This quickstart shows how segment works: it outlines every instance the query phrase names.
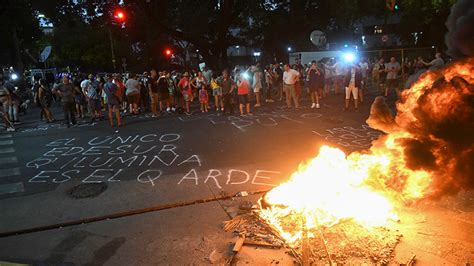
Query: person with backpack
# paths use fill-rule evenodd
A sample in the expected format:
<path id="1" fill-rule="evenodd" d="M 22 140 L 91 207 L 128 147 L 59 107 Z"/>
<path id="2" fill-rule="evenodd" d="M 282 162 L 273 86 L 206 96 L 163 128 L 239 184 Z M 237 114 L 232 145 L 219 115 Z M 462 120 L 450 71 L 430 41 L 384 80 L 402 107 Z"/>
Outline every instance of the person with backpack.
<path id="1" fill-rule="evenodd" d="M 47 123 L 51 123 L 55 122 L 55 119 L 52 113 L 49 109 L 52 99 L 52 93 L 50 89 L 49 89 L 47 85 L 47 81 L 45 79 L 41 79 L 40 78 L 38 91 L 34 100 L 37 105 L 41 108 L 41 112 L 43 113 L 47 120 Z"/>
<path id="2" fill-rule="evenodd" d="M 117 94 L 119 90 L 118 86 L 113 82 L 113 80 L 112 76 L 106 76 L 107 81 L 104 85 L 103 89 L 106 97 L 106 101 L 108 106 L 108 113 L 109 121 L 112 128 L 114 126 L 113 115 L 115 113 L 117 124 L 119 127 L 123 125 L 121 120 L 120 113 L 120 102 L 119 98 Z"/>

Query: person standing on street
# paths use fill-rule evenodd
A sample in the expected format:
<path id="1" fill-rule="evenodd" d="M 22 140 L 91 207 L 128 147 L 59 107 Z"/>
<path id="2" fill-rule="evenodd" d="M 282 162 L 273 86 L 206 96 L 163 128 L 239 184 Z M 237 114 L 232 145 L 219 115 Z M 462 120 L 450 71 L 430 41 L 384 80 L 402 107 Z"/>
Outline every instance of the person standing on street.
<path id="1" fill-rule="evenodd" d="M 178 84 L 178 89 L 183 96 L 183 98 L 185 102 L 186 113 L 187 115 L 191 115 L 190 109 L 190 105 L 193 100 L 193 95 L 191 87 L 191 82 L 189 78 L 189 73 L 185 72 L 182 77 Z"/>
<path id="2" fill-rule="evenodd" d="M 224 115 L 228 110 L 231 115 L 234 111 L 234 99 L 233 92 L 235 87 L 235 83 L 231 78 L 228 71 L 224 70 L 222 73 L 222 77 L 220 80 L 220 84 L 222 89 L 223 101 L 223 106 L 222 110 Z"/>
<path id="3" fill-rule="evenodd" d="M 296 94 L 295 85 L 298 80 L 300 76 L 299 72 L 291 68 L 289 64 L 285 64 L 284 68 L 283 77 L 283 91 L 285 92 L 287 108 L 291 108 L 291 101 L 292 97 L 295 105 L 295 108 L 299 109 L 299 105 Z"/>
<path id="4" fill-rule="evenodd" d="M 275 75 L 271 66 L 268 66 L 265 70 L 265 75 L 266 93 L 266 100 L 264 100 L 268 103 L 271 103 L 275 101 L 272 99 L 273 89 L 274 85 L 275 87 L 274 81 L 274 77 Z"/>
<path id="5" fill-rule="evenodd" d="M 76 107 L 76 113 L 80 119 L 85 117 L 84 113 L 84 109 L 85 97 L 82 91 L 81 90 L 80 81 L 79 77 L 75 77 L 72 82 L 72 83 L 74 87 L 74 99 Z"/>
<path id="6" fill-rule="evenodd" d="M 252 85 L 256 98 L 256 105 L 255 103 L 254 107 L 260 107 L 261 105 L 261 91 L 263 86 L 262 83 L 263 76 L 262 71 L 260 67 L 260 63 L 258 63 L 253 67 L 251 68 L 253 73 L 253 87 Z"/>
<path id="7" fill-rule="evenodd" d="M 0 108 L 0 116 L 1 116 L 5 126 L 7 132 L 11 132 L 15 131 L 14 125 L 13 124 L 10 120 L 8 116 L 8 109 L 10 105 L 11 101 L 11 97 L 9 91 L 4 85 L 4 80 L 3 75 L 4 74 L 0 73 L 0 103 L 2 108 Z"/>
<path id="8" fill-rule="evenodd" d="M 351 94 L 353 95 L 355 110 L 358 110 L 358 89 L 360 88 L 361 84 L 362 76 L 360 70 L 360 69 L 357 65 L 353 64 L 350 69 L 346 74 L 344 79 L 345 91 L 345 105 L 344 109 L 346 112 L 349 108 L 349 103 Z"/>
<path id="9" fill-rule="evenodd" d="M 275 62 L 273 70 L 274 74 L 274 79 L 273 84 L 277 91 L 277 96 L 280 101 L 283 99 L 283 72 L 279 64 Z"/>
<path id="10" fill-rule="evenodd" d="M 86 98 L 87 104 L 88 104 L 91 116 L 91 122 L 93 122 L 97 119 L 101 119 L 102 115 L 101 108 L 102 108 L 101 104 L 100 93 L 100 86 L 98 81 L 94 80 L 94 76 L 92 74 L 88 74 L 88 79 L 83 80 L 80 85 Z"/>
<path id="11" fill-rule="evenodd" d="M 367 61 L 364 57 L 361 61 L 361 63 L 359 64 L 362 77 L 361 86 L 358 91 L 360 104 L 361 103 L 363 102 L 363 92 L 367 87 L 369 71 L 369 66 Z"/>
<path id="12" fill-rule="evenodd" d="M 125 92 L 129 106 L 130 112 L 130 114 L 135 115 L 139 113 L 138 108 L 138 106 L 140 102 L 140 85 L 137 79 L 138 79 L 138 75 L 136 75 L 130 74 L 130 78 L 126 81 L 125 85 L 126 89 L 126 92 Z"/>
<path id="13" fill-rule="evenodd" d="M 65 123 L 67 127 L 73 126 L 74 127 L 77 125 L 75 111 L 75 104 L 74 97 L 76 88 L 74 86 L 70 81 L 69 77 L 65 75 L 62 79 L 62 84 L 60 84 L 52 90 L 61 97 L 61 102 L 64 114 Z"/>
<path id="14" fill-rule="evenodd" d="M 250 111 L 250 107 L 249 94 L 251 87 L 249 81 L 242 75 L 241 75 L 238 82 L 237 87 L 237 92 L 239 101 L 239 105 L 240 115 L 244 117 L 244 106 L 245 106 L 247 114 L 248 115 L 252 115 Z"/>
<path id="15" fill-rule="evenodd" d="M 113 78 L 110 76 L 106 76 L 107 81 L 104 85 L 103 89 L 106 96 L 106 99 L 108 107 L 108 115 L 110 124 L 113 128 L 114 124 L 113 119 L 113 114 L 115 113 L 118 127 L 122 126 L 122 124 L 120 114 L 120 103 L 119 99 L 117 95 L 119 89 L 116 84 L 113 83 Z"/>
<path id="16" fill-rule="evenodd" d="M 386 83 L 384 95 L 387 97 L 390 89 L 395 90 L 399 89 L 398 88 L 398 73 L 400 70 L 400 64 L 396 61 L 395 57 L 390 57 L 390 62 L 385 65 L 386 71 L 387 72 L 386 77 Z"/>
<path id="17" fill-rule="evenodd" d="M 51 92 L 48 87 L 47 85 L 47 81 L 44 79 L 40 79 L 39 82 L 40 87 L 39 88 L 37 93 L 37 97 L 35 97 L 36 104 L 40 107 L 47 120 L 47 123 L 51 123 L 55 121 L 55 119 L 53 115 L 49 109 L 50 103 L 52 101 L 52 97 Z"/>
<path id="18" fill-rule="evenodd" d="M 158 73 L 154 69 L 150 71 L 151 78 L 150 76 L 150 78 L 148 84 L 149 93 L 151 105 L 152 117 L 158 117 L 159 115 L 157 106 L 159 102 L 159 98 L 158 79 Z"/>
<path id="19" fill-rule="evenodd" d="M 386 65 L 383 57 L 379 59 L 376 69 L 377 67 L 379 75 L 378 78 L 379 90 L 383 93 L 385 92 L 386 88 L 386 75 L 387 77 Z"/>
<path id="20" fill-rule="evenodd" d="M 310 68 L 309 68 L 307 73 L 308 79 L 309 91 L 312 103 L 311 108 L 315 108 L 319 109 L 320 107 L 319 99 L 322 95 L 324 88 L 324 75 L 321 69 L 317 67 L 317 62 L 313 61 Z"/>
<path id="21" fill-rule="evenodd" d="M 210 82 L 210 86 L 212 90 L 212 94 L 214 97 L 215 106 L 216 112 L 220 111 L 224 111 L 223 110 L 222 89 L 220 85 L 216 74 L 213 74 L 212 78 Z"/>
<path id="22" fill-rule="evenodd" d="M 157 82 L 158 89 L 159 95 L 159 105 L 160 113 L 163 113 L 165 109 L 167 113 L 171 111 L 170 106 L 170 99 L 169 86 L 168 79 L 166 75 L 166 71 L 164 71 L 160 73 L 160 76 Z"/>

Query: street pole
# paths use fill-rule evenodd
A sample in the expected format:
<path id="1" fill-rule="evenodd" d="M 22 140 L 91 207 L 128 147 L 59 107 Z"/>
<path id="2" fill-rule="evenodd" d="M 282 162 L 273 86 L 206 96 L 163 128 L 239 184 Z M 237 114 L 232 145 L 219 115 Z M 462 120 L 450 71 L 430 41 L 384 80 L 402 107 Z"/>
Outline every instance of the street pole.
<path id="1" fill-rule="evenodd" d="M 110 28 L 109 27 L 108 32 L 109 38 L 111 50 L 112 61 L 114 70 L 116 70 L 116 61 L 115 56 L 113 43 L 112 36 Z"/>

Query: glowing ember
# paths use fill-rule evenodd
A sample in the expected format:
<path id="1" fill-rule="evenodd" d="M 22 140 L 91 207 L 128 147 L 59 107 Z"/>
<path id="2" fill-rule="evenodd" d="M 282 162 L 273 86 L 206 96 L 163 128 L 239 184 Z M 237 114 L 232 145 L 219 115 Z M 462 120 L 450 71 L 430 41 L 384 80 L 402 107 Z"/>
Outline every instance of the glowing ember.
<path id="1" fill-rule="evenodd" d="M 282 237 L 291 245 L 301 239 L 304 231 L 324 226 L 329 227 L 347 219 L 356 222 L 369 230 L 375 226 L 383 226 L 391 219 L 396 217 L 394 206 L 400 198 L 404 203 L 426 198 L 433 198 L 458 191 L 462 188 L 474 187 L 472 161 L 474 157 L 473 126 L 474 108 L 472 101 L 474 97 L 474 57 L 450 65 L 439 71 L 429 71 L 422 75 L 409 90 L 403 91 L 401 101 L 397 103 L 397 116 L 393 117 L 383 98 L 377 98 L 371 108 L 371 114 L 367 122 L 372 127 L 388 133 L 375 141 L 369 151 L 362 153 L 353 153 L 347 156 L 339 149 L 323 146 L 318 155 L 292 175 L 289 181 L 273 189 L 260 201 L 261 207 L 259 215 L 275 228 Z"/>

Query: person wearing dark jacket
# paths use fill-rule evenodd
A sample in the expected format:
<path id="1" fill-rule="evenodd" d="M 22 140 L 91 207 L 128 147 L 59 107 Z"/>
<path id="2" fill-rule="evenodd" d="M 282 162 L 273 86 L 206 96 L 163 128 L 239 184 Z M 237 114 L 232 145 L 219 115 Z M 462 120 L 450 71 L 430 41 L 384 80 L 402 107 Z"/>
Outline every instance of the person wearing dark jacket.
<path id="1" fill-rule="evenodd" d="M 360 69 L 357 65 L 353 64 L 354 65 L 351 65 L 350 69 L 346 74 L 344 78 L 345 94 L 345 106 L 344 110 L 347 111 L 349 108 L 349 102 L 351 94 L 353 95 L 355 108 L 357 111 L 358 107 L 358 89 L 360 88 L 361 84 L 362 77 Z"/>

